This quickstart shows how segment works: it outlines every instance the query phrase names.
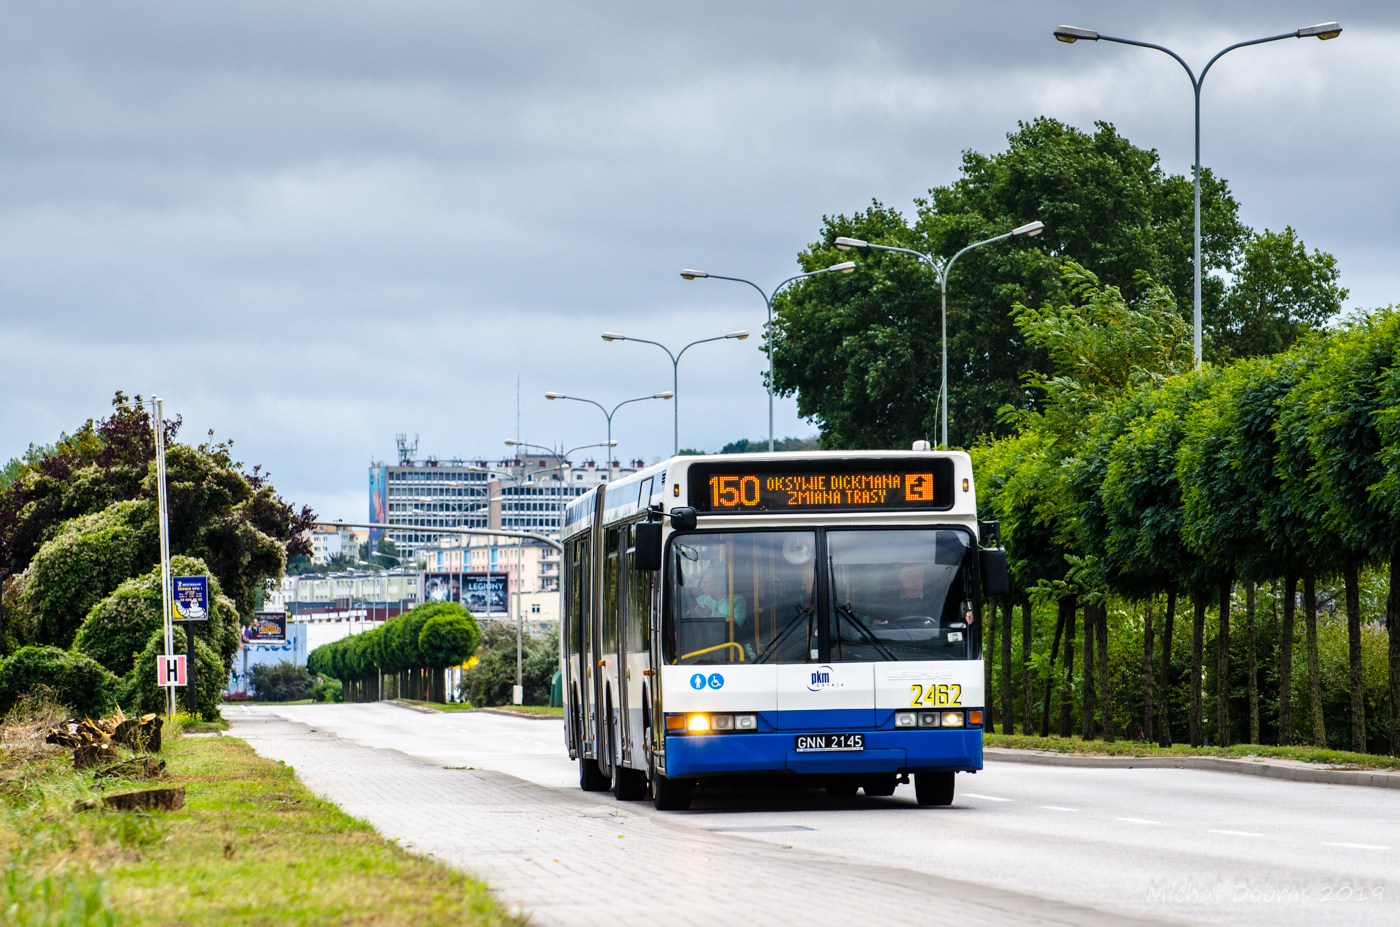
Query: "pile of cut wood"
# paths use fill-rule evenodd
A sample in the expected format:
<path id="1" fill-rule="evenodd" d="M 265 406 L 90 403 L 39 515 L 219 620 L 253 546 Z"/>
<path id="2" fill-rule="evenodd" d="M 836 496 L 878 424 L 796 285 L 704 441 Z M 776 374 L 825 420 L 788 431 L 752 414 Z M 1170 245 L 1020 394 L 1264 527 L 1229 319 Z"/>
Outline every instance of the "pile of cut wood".
<path id="1" fill-rule="evenodd" d="M 47 731 L 45 742 L 72 749 L 75 768 L 82 769 L 120 760 L 115 747 L 124 746 L 134 752 L 158 752 L 161 747 L 162 720 L 157 714 L 148 714 L 135 718 L 128 718 L 119 708 L 113 716 L 105 719 L 86 719 L 70 718 Z"/>

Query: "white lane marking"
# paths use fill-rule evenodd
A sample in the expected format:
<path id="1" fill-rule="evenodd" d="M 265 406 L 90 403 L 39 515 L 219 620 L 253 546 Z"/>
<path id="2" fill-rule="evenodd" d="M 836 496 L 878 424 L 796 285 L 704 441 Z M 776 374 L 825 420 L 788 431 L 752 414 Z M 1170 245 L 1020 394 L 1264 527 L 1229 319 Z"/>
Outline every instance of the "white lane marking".
<path id="1" fill-rule="evenodd" d="M 1118 817 L 1117 820 L 1131 823 L 1155 825 L 1162 822 L 1157 821 L 1132 817 Z"/>
<path id="2" fill-rule="evenodd" d="M 1332 842 L 1325 845 L 1336 847 L 1371 850 L 1387 850 L 1391 847 L 1385 846 L 1364 844 L 1344 842 Z"/>
<path id="3" fill-rule="evenodd" d="M 1044 806 L 1040 806 L 1042 809 L 1063 812 L 1077 812 L 1078 809 L 1060 806 L 1046 805 Z"/>
<path id="4" fill-rule="evenodd" d="M 1211 829 L 1210 833 L 1225 835 L 1247 837 L 1263 837 L 1262 833 L 1223 829 Z"/>
<path id="5" fill-rule="evenodd" d="M 967 792 L 963 792 L 963 796 L 979 799 L 1000 802 L 1009 802 L 1014 801 L 1014 799 L 998 797 L 975 793 Z"/>

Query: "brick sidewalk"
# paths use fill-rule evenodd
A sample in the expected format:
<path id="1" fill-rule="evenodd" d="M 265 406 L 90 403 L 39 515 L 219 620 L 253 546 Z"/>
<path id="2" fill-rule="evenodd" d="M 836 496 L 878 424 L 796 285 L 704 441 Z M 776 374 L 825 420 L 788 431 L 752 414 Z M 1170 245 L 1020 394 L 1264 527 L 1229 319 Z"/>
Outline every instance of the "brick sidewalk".
<path id="1" fill-rule="evenodd" d="M 444 768 L 394 751 L 358 746 L 271 715 L 233 719 L 229 733 L 245 740 L 262 755 L 289 763 L 309 788 L 408 848 L 488 881 L 501 900 L 539 925 L 619 925 L 814 924 L 949 925 L 1097 925 L 1150 923 L 912 871 L 867 864 L 696 829 L 643 803 L 617 803 L 611 796 L 548 788 L 493 771 Z"/>

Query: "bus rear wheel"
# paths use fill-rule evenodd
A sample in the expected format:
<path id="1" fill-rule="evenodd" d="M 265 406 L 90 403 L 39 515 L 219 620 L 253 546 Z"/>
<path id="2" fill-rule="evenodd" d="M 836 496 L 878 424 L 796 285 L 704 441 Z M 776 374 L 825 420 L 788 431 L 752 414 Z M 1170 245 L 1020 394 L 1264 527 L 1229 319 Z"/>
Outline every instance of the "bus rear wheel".
<path id="1" fill-rule="evenodd" d="M 917 805 L 939 807 L 951 805 L 954 797 L 955 787 L 955 773 L 951 771 L 915 773 L 915 785 Z"/>
<path id="2" fill-rule="evenodd" d="M 580 755 L 578 759 L 579 767 L 579 783 L 582 791 L 599 792 L 608 790 L 611 785 L 611 779 L 602 773 L 596 760 Z"/>

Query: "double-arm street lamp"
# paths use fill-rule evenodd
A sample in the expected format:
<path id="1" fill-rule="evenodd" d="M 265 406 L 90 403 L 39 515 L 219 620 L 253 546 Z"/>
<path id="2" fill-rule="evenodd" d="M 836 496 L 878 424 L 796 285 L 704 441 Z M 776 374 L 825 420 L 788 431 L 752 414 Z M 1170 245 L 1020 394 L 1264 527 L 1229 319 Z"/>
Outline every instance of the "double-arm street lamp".
<path id="1" fill-rule="evenodd" d="M 948 447 L 948 364 L 947 341 L 947 291 L 948 277 L 954 263 L 963 255 L 977 248 L 1014 237 L 1039 235 L 1044 229 L 1043 223 L 1037 220 L 1018 227 L 1006 233 L 968 245 L 941 264 L 934 256 L 909 249 L 872 243 L 863 240 L 846 237 L 836 237 L 834 244 L 840 250 L 879 250 L 909 255 L 921 260 L 933 270 L 939 282 L 941 293 L 941 337 L 942 341 L 941 374 L 941 415 L 942 421 L 940 447 Z"/>
<path id="2" fill-rule="evenodd" d="M 1293 38 L 1315 37 L 1321 40 L 1334 39 L 1342 33 L 1342 27 L 1335 21 L 1296 29 L 1291 32 L 1235 43 L 1222 50 L 1209 60 L 1198 77 L 1179 54 L 1163 46 L 1146 42 L 1103 35 L 1091 30 L 1062 25 L 1053 30 L 1055 38 L 1061 42 L 1071 44 L 1081 40 L 1110 42 L 1158 50 L 1172 57 L 1184 68 L 1193 86 L 1195 123 L 1193 270 L 1194 274 L 1193 345 L 1195 367 L 1199 368 L 1202 362 L 1202 292 L 1200 179 L 1201 175 L 1200 138 L 1201 88 L 1207 73 L 1216 61 L 1229 52 L 1239 48 Z"/>
<path id="3" fill-rule="evenodd" d="M 619 403 L 610 411 L 601 404 L 593 400 L 550 391 L 545 393 L 545 397 L 550 400 L 565 400 L 578 401 L 593 404 L 603 412 L 607 421 L 607 447 L 616 446 L 611 437 L 611 425 L 614 414 L 623 406 L 630 403 L 652 400 L 671 400 L 675 394 L 671 391 L 658 392 L 652 395 L 625 400 Z"/>
<path id="4" fill-rule="evenodd" d="M 798 280 L 826 273 L 851 273 L 856 267 L 854 262 L 848 261 L 815 271 L 795 275 L 780 283 L 769 293 L 765 293 L 761 287 L 747 279 L 719 275 L 691 269 L 683 269 L 680 274 L 684 280 L 705 279 L 716 279 L 744 283 L 754 288 L 764 300 L 767 308 L 767 324 L 765 329 L 767 333 L 768 375 L 767 381 L 769 432 L 768 449 L 771 454 L 774 450 L 773 369 L 772 329 L 772 315 L 773 301 L 783 288 Z"/>
<path id="5" fill-rule="evenodd" d="M 654 345 L 666 352 L 673 364 L 673 385 L 672 396 L 675 404 L 673 408 L 674 418 L 674 454 L 679 452 L 678 385 L 678 368 L 679 362 L 685 351 L 696 345 L 721 340 L 745 340 L 750 334 L 745 330 L 739 330 L 722 335 L 699 340 L 689 343 L 675 353 L 661 343 L 645 339 L 635 338 L 612 332 L 604 332 L 601 336 L 604 341 L 631 341 Z"/>

